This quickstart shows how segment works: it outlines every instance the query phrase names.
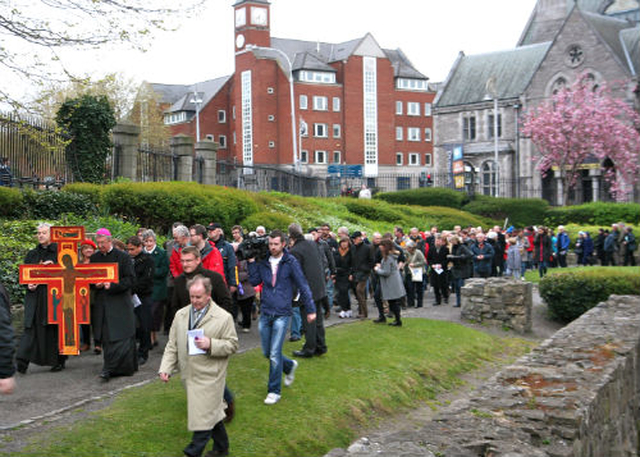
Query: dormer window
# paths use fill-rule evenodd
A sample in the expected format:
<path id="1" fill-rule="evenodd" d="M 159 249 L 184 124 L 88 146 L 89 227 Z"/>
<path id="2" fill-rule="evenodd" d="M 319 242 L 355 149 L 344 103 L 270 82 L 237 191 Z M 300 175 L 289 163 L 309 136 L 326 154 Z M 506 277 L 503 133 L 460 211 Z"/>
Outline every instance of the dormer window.
<path id="1" fill-rule="evenodd" d="M 396 88 L 399 89 L 419 91 L 429 91 L 428 85 L 428 81 L 423 79 L 400 78 L 396 78 Z"/>
<path id="2" fill-rule="evenodd" d="M 298 81 L 305 82 L 319 83 L 326 84 L 335 84 L 336 80 L 335 73 L 318 71 L 301 70 L 297 73 L 297 77 Z"/>
<path id="3" fill-rule="evenodd" d="M 188 120 L 187 112 L 185 111 L 177 111 L 179 112 L 165 113 L 164 118 L 164 123 L 167 125 L 176 124 L 180 123 L 185 122 Z"/>

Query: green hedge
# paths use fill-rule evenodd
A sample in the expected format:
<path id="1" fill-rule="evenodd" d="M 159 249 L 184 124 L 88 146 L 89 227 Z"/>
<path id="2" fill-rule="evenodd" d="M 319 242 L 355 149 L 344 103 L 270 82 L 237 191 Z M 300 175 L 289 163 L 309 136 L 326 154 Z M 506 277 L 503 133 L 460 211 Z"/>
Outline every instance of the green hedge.
<path id="1" fill-rule="evenodd" d="M 373 200 L 362 199 L 344 198 L 344 206 L 352 213 L 370 220 L 389 222 L 391 223 L 398 224 L 404 219 L 402 212 L 397 207 L 393 207 L 387 203 Z"/>
<path id="2" fill-rule="evenodd" d="M 131 220 L 137 220 L 142 226 L 165 229 L 177 220 L 189 225 L 196 223 L 207 224 L 214 221 L 221 223 L 226 230 L 258 211 L 258 206 L 251 198 L 250 193 L 234 189 L 183 182 L 164 182 L 160 183 L 120 183 L 107 186 L 102 190 L 102 201 L 112 214 Z"/>
<path id="3" fill-rule="evenodd" d="M 87 183 L 72 183 L 64 186 L 61 190 L 64 192 L 83 195 L 87 197 L 96 207 L 100 207 L 102 203 L 102 199 L 101 197 L 103 186 L 95 184 Z"/>
<path id="4" fill-rule="evenodd" d="M 594 202 L 586 204 L 574 206 L 560 207 L 549 209 L 545 217 L 545 224 L 549 226 L 554 226 L 572 223 L 584 225 L 590 225 L 609 226 L 614 223 L 621 222 L 636 224 L 640 224 L 640 204 L 636 203 L 620 203 Z"/>
<path id="5" fill-rule="evenodd" d="M 389 203 L 425 206 L 434 206 L 449 207 L 459 209 L 468 201 L 468 197 L 466 193 L 447 188 L 421 188 L 392 192 L 386 192 L 375 195 L 375 199 L 383 200 Z"/>
<path id="6" fill-rule="evenodd" d="M 572 321 L 599 303 L 606 300 L 611 294 L 626 295 L 638 295 L 640 291 L 640 267 L 587 267 L 581 268 L 564 269 L 549 274 L 542 279 L 539 284 L 539 291 L 541 296 L 547 304 L 552 318 L 558 321 L 565 323 Z"/>
<path id="7" fill-rule="evenodd" d="M 82 194 L 47 190 L 41 191 L 26 190 L 23 194 L 23 199 L 28 217 L 35 219 L 55 219 L 64 214 L 71 213 L 78 215 L 85 216 L 96 213 L 97 209 L 89 196 Z"/>
<path id="8" fill-rule="evenodd" d="M 264 212 L 258 212 L 251 215 L 244 219 L 241 224 L 243 228 L 247 233 L 255 230 L 257 226 L 261 225 L 265 227 L 268 233 L 276 228 L 286 232 L 290 224 L 294 222 L 293 218 L 285 214 L 274 212 L 262 211 Z"/>
<path id="9" fill-rule="evenodd" d="M 17 189 L 0 186 L 0 217 L 18 217 L 24 213 L 24 203 L 23 194 Z"/>
<path id="10" fill-rule="evenodd" d="M 533 225 L 539 225 L 543 222 L 549 206 L 548 201 L 541 199 L 527 199 L 505 198 L 498 198 L 481 195 L 476 195 L 473 200 L 462 208 L 462 210 L 503 222 L 507 217 L 509 218 L 508 225 L 513 225 L 517 227 L 523 227 Z"/>

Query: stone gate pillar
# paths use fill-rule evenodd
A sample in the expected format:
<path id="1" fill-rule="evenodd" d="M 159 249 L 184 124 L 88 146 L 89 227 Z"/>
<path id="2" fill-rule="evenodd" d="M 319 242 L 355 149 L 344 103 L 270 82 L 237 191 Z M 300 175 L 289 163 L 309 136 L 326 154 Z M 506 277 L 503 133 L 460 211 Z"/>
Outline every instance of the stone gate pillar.
<path id="1" fill-rule="evenodd" d="M 114 178 L 121 176 L 135 181 L 137 178 L 137 166 L 138 152 L 140 128 L 136 125 L 123 123 L 118 123 L 112 130 L 113 143 L 116 150 L 116 159 L 114 163 L 115 168 L 112 173 Z"/>
<path id="2" fill-rule="evenodd" d="M 203 168 L 203 184 L 212 185 L 216 185 L 217 151 L 219 147 L 219 144 L 210 140 L 202 140 L 204 141 L 197 142 L 195 146 L 195 156 L 204 160 Z"/>
<path id="3" fill-rule="evenodd" d="M 171 138 L 171 148 L 172 152 L 177 158 L 177 181 L 193 181 L 193 139 L 189 136 L 180 134 Z"/>

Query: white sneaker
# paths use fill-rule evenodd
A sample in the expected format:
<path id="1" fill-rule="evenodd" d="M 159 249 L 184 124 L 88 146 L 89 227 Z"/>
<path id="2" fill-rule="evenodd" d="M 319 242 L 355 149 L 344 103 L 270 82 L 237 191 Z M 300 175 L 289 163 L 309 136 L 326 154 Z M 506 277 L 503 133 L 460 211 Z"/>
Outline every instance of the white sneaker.
<path id="1" fill-rule="evenodd" d="M 346 315 L 345 311 L 340 311 L 339 316 L 339 318 L 343 319 L 347 316 Z"/>
<path id="2" fill-rule="evenodd" d="M 345 317 L 350 318 L 352 318 L 352 312 L 350 309 L 348 312 L 347 310 Z"/>
<path id="3" fill-rule="evenodd" d="M 292 385 L 295 379 L 295 372 L 298 366 L 298 362 L 294 360 L 292 360 L 293 364 L 292 368 L 289 374 L 285 374 L 284 384 L 287 388 L 288 387 Z"/>
<path id="4" fill-rule="evenodd" d="M 251 330 L 247 328 L 243 328 L 242 331 L 244 333 L 249 333 L 250 331 Z"/>
<path id="5" fill-rule="evenodd" d="M 280 400 L 281 396 L 281 395 L 273 393 L 268 393 L 267 397 L 265 398 L 264 403 L 267 405 L 272 405 L 276 403 Z"/>

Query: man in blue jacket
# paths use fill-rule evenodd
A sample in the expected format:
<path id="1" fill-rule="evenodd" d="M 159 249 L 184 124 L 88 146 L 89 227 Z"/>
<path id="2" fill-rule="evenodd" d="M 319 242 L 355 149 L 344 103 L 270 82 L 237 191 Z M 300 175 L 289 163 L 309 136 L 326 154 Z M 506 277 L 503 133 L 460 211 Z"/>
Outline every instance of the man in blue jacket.
<path id="1" fill-rule="evenodd" d="M 474 277 L 486 278 L 490 276 L 494 254 L 494 250 L 490 244 L 485 242 L 485 233 L 478 233 L 476 236 L 476 243 L 471 248 L 473 255 Z"/>
<path id="2" fill-rule="evenodd" d="M 283 370 L 285 374 L 285 386 L 290 386 L 294 380 L 295 371 L 298 365 L 297 361 L 286 358 L 282 352 L 283 344 L 292 314 L 292 301 L 294 297 L 294 291 L 299 292 L 301 302 L 305 307 L 307 314 L 307 322 L 312 323 L 316 318 L 316 308 L 307 282 L 298 261 L 284 249 L 286 242 L 284 234 L 278 230 L 274 230 L 269 236 L 269 257 L 258 262 L 253 259 L 248 259 L 249 276 L 251 284 L 255 286 L 263 283 L 261 298 L 259 329 L 263 353 L 270 361 L 268 388 L 268 394 L 263 403 L 270 405 L 277 403 L 281 397 L 281 384 Z"/>
<path id="3" fill-rule="evenodd" d="M 567 267 L 567 259 L 566 261 L 567 252 L 570 246 L 570 239 L 568 235 L 565 230 L 564 226 L 560 225 L 558 228 L 557 242 L 558 262 L 560 267 L 565 268 Z"/>

